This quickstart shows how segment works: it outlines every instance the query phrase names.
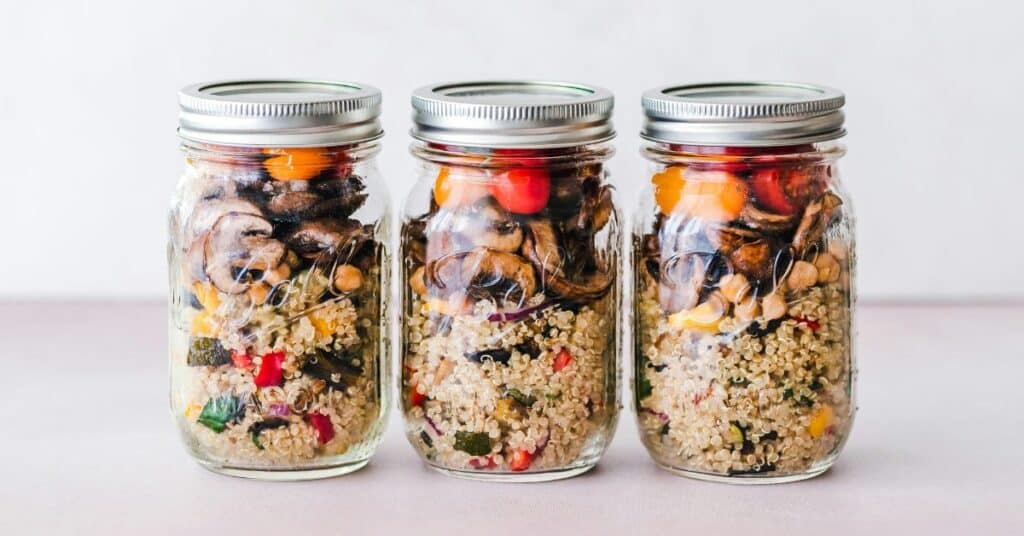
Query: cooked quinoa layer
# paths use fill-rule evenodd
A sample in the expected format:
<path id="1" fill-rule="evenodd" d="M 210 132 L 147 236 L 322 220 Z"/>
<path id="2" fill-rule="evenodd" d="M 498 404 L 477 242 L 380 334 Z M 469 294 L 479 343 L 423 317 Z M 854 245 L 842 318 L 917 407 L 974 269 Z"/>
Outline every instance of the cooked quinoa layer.
<path id="1" fill-rule="evenodd" d="M 278 306 L 264 305 L 253 308 L 244 295 L 234 296 L 218 292 L 213 311 L 189 309 L 181 313 L 183 322 L 194 328 L 172 330 L 172 405 L 185 440 L 199 457 L 209 462 L 246 467 L 314 467 L 337 463 L 338 457 L 373 442 L 379 433 L 381 410 L 378 387 L 378 330 L 373 306 L 357 308 L 352 298 L 337 296 L 321 302 L 318 298 L 329 285 L 324 275 L 314 272 L 290 281 L 294 288 Z M 228 352 L 252 356 L 248 367 L 233 361 L 217 366 L 195 366 L 187 362 L 197 323 Z M 346 374 L 344 378 L 322 378 L 304 371 L 303 366 L 327 353 L 351 355 L 350 365 L 362 373 Z M 221 431 L 202 422 L 203 410 L 224 399 L 238 402 L 239 410 Z M 282 352 L 281 383 L 259 388 L 254 381 L 265 355 Z M 318 415 L 320 426 L 330 430 L 326 437 L 309 416 Z"/>
<path id="2" fill-rule="evenodd" d="M 491 321 L 487 316 L 496 312 L 493 301 L 477 301 L 471 313 L 451 317 L 428 313 L 428 304 L 414 297 L 411 314 L 406 323 L 407 354 L 404 363 L 405 404 L 409 434 L 414 445 L 432 464 L 449 469 L 475 471 L 543 471 L 591 463 L 597 458 L 612 430 L 617 409 L 612 298 L 571 308 L 556 305 L 544 308 L 520 321 Z M 544 295 L 536 295 L 529 304 L 536 306 L 543 302 Z"/>
<path id="3" fill-rule="evenodd" d="M 763 474 L 769 477 L 796 474 L 826 466 L 844 442 L 852 421 L 850 323 L 848 293 L 838 282 L 812 287 L 788 299 L 788 314 L 776 321 L 742 322 L 732 317 L 724 318 L 715 331 L 674 328 L 659 306 L 656 285 L 643 286 L 639 299 L 639 350 L 643 358 L 637 368 L 637 393 L 640 425 L 645 443 L 659 463 L 677 469 L 724 475 Z"/>

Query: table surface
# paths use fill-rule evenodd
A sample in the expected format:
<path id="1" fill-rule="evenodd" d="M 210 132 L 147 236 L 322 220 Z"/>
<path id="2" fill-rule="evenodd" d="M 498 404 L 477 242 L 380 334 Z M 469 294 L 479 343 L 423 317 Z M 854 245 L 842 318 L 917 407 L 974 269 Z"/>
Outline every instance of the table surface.
<path id="1" fill-rule="evenodd" d="M 157 303 L 52 303 L 0 303 L 0 330 L 6 374 L 0 404 L 0 534 L 74 533 L 129 534 L 237 533 L 242 534 L 403 533 L 408 534 L 643 534 L 658 530 L 709 530 L 719 534 L 863 534 L 870 531 L 996 534 L 1024 532 L 1024 421 L 1017 412 L 1024 402 L 1018 380 L 1024 375 L 1024 352 L 1018 342 L 1024 328 L 1024 306 L 863 306 L 859 316 L 859 411 L 851 439 L 838 463 L 821 478 L 794 484 L 748 487 L 692 481 L 657 469 L 641 447 L 628 403 L 613 443 L 597 469 L 576 479 L 544 484 L 490 484 L 448 478 L 424 468 L 401 434 L 399 414 L 394 411 L 382 446 L 368 468 L 341 478 L 301 483 L 260 482 L 214 475 L 192 462 L 181 447 L 167 412 L 165 306 Z"/>

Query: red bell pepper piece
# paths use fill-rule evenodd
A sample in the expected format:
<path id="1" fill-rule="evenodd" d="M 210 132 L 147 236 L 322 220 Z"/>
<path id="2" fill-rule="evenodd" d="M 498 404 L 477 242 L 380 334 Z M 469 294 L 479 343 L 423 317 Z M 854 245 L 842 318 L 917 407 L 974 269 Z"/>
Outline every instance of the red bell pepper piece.
<path id="1" fill-rule="evenodd" d="M 482 458 L 474 458 L 469 461 L 469 464 L 473 467 L 477 469 L 492 469 L 497 467 L 497 464 L 491 456 L 486 456 Z"/>
<path id="2" fill-rule="evenodd" d="M 518 450 L 513 453 L 509 461 L 509 466 L 512 471 L 523 471 L 529 468 L 533 458 L 532 454 L 525 450 Z"/>
<path id="3" fill-rule="evenodd" d="M 555 358 L 553 362 L 553 372 L 559 372 L 564 369 L 570 364 L 572 360 L 572 355 L 564 348 L 559 351 Z"/>
<path id="4" fill-rule="evenodd" d="M 262 356 L 259 368 L 254 377 L 254 382 L 257 387 L 265 387 L 280 385 L 283 377 L 282 370 L 282 365 L 286 355 L 282 352 L 272 352 Z"/>
<path id="5" fill-rule="evenodd" d="M 233 363 L 237 368 L 241 368 L 246 369 L 252 367 L 252 357 L 247 353 L 231 352 L 231 359 Z"/>
<path id="6" fill-rule="evenodd" d="M 421 406 L 424 402 L 426 400 L 426 396 L 417 390 L 416 385 L 412 385 L 410 388 L 409 402 L 411 407 Z"/>
<path id="7" fill-rule="evenodd" d="M 308 414 L 306 418 L 309 423 L 315 430 L 317 434 L 318 441 L 321 445 L 329 442 L 336 435 L 330 417 L 322 413 L 317 412 Z"/>
<path id="8" fill-rule="evenodd" d="M 799 323 L 807 326 L 813 331 L 819 330 L 821 326 L 819 322 L 810 319 L 802 316 L 797 316 L 792 318 Z"/>

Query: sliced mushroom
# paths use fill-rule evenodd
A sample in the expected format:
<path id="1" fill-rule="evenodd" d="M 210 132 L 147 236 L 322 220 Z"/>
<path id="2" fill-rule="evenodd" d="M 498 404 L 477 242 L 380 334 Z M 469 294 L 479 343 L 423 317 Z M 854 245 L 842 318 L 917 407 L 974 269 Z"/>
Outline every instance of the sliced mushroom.
<path id="1" fill-rule="evenodd" d="M 229 212 L 216 221 L 205 243 L 205 273 L 216 287 L 223 292 L 230 294 L 240 294 L 246 291 L 256 277 L 256 273 L 276 268 L 283 258 L 286 251 L 282 243 L 270 237 L 273 226 L 263 217 L 245 213 Z"/>
<path id="2" fill-rule="evenodd" d="M 770 233 L 781 233 L 792 229 L 797 222 L 796 215 L 782 215 L 769 212 L 756 208 L 752 203 L 746 203 L 740 213 L 739 220 L 752 229 L 756 229 Z"/>
<path id="3" fill-rule="evenodd" d="M 830 192 L 826 192 L 823 197 L 809 203 L 795 232 L 792 244 L 797 255 L 802 255 L 810 245 L 818 241 L 824 233 L 827 227 L 831 222 L 836 210 L 842 203 L 842 199 Z"/>
<path id="4" fill-rule="evenodd" d="M 227 213 L 247 214 L 262 217 L 262 213 L 256 205 L 246 200 L 234 198 L 232 199 L 210 199 L 197 204 L 188 218 L 186 232 L 186 243 L 192 243 L 199 237 L 209 232 L 217 221 Z"/>
<path id="5" fill-rule="evenodd" d="M 278 220 L 297 221 L 309 215 L 323 200 L 319 195 L 313 192 L 305 191 L 289 191 L 280 193 L 274 196 L 267 202 L 266 207 L 269 214 L 274 218 Z"/>
<path id="6" fill-rule="evenodd" d="M 468 253 L 462 261 L 461 271 L 463 279 L 471 292 L 485 291 L 494 296 L 498 294 L 506 301 L 513 301 L 521 304 L 536 293 L 536 284 L 534 268 L 527 260 L 516 254 L 482 248 L 478 248 Z"/>
<path id="7" fill-rule="evenodd" d="M 523 240 L 523 232 L 518 222 L 492 198 L 487 197 L 485 201 L 476 206 L 473 214 L 467 217 L 468 223 L 464 232 L 468 240 L 478 246 L 509 253 L 519 250 Z"/>
<path id="8" fill-rule="evenodd" d="M 612 191 L 610 187 L 606 185 L 601 187 L 600 192 L 595 202 L 592 227 L 594 232 L 598 232 L 604 228 L 610 220 L 614 209 L 612 201 Z"/>
<path id="9" fill-rule="evenodd" d="M 326 257 L 337 257 L 344 261 L 349 259 L 371 236 L 370 231 L 356 220 L 319 219 L 300 223 L 295 230 L 288 235 L 285 240 L 289 247 L 301 256 L 308 259 L 318 259 Z"/>
<path id="10" fill-rule="evenodd" d="M 556 295 L 569 299 L 597 299 L 606 294 L 611 287 L 613 279 L 606 267 L 598 266 L 593 270 L 571 278 L 565 273 L 565 262 L 553 227 L 548 220 L 531 220 L 528 224 L 530 231 L 524 239 L 522 251 L 526 257 L 540 273 L 545 289 Z"/>
<path id="11" fill-rule="evenodd" d="M 314 181 L 311 185 L 311 189 L 321 195 L 324 201 L 317 209 L 321 215 L 331 215 L 338 218 L 348 218 L 364 204 L 368 196 L 365 184 L 361 178 L 356 176 L 350 176 L 343 178 L 333 178 Z"/>

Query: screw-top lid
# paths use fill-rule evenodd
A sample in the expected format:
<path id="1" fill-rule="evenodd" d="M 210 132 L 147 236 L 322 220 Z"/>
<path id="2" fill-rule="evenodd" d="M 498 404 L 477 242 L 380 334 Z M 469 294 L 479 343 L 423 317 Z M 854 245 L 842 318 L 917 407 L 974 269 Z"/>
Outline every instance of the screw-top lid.
<path id="1" fill-rule="evenodd" d="M 179 135 L 187 140 L 226 145 L 280 146 L 329 146 L 369 141 L 380 137 L 383 133 L 379 120 L 381 97 L 380 91 L 374 87 L 360 83 L 304 80 L 235 80 L 203 83 L 187 86 L 179 92 Z"/>
<path id="2" fill-rule="evenodd" d="M 613 97 L 609 91 L 599 87 L 572 83 L 535 81 L 473 81 L 438 84 L 423 87 L 413 92 L 412 101 L 414 126 L 411 131 L 413 138 L 436 143 L 484 147 L 522 147 L 535 148 L 560 147 L 605 141 L 615 136 L 611 120 Z"/>
<path id="3" fill-rule="evenodd" d="M 806 84 L 781 82 L 719 82 L 687 85 L 672 85 L 653 89 L 643 93 L 642 104 L 645 114 L 642 137 L 654 141 L 698 145 L 773 146 L 810 143 L 835 139 L 845 135 L 843 108 L 845 97 L 841 92 L 831 88 Z"/>

